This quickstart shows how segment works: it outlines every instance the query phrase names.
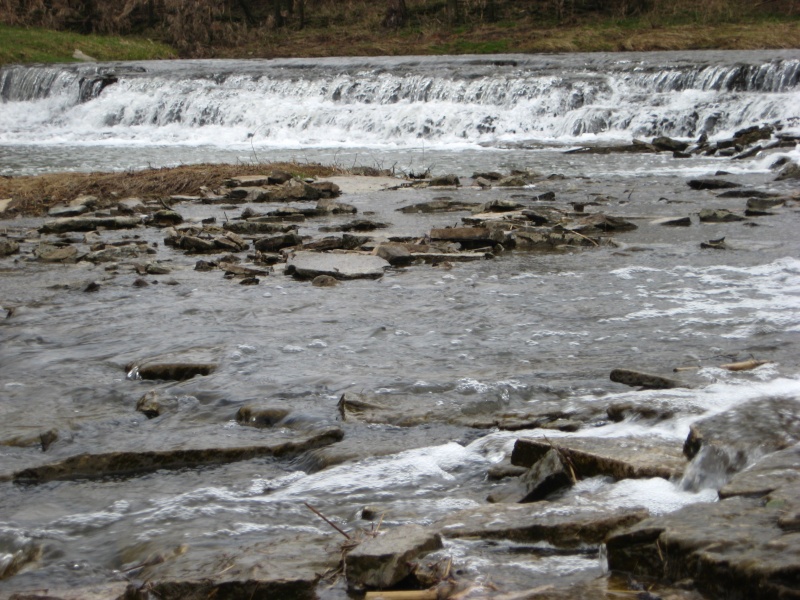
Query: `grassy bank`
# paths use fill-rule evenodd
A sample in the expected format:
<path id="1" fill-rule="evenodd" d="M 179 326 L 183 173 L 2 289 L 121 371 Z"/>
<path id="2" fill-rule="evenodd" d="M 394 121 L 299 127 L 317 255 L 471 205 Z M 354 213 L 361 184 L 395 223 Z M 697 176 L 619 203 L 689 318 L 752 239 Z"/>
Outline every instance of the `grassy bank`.
<path id="1" fill-rule="evenodd" d="M 176 58 L 177 54 L 172 48 L 164 44 L 145 39 L 115 36 L 81 35 L 76 33 L 32 28 L 12 27 L 0 24 L 0 64 L 25 63 L 50 63 L 75 61 L 73 54 L 76 50 L 102 61 Z"/>
<path id="2" fill-rule="evenodd" d="M 387 28 L 380 24 L 384 16 L 380 3 L 356 3 L 352 5 L 360 9 L 347 14 L 321 12 L 307 16 L 302 27 L 295 23 L 276 28 L 266 23 L 246 28 L 231 21 L 228 36 L 220 34 L 202 43 L 191 39 L 171 40 L 167 30 L 152 29 L 140 33 L 154 39 L 167 39 L 172 45 L 155 42 L 143 37 L 84 35 L 68 32 L 0 25 L 0 64 L 42 62 L 71 62 L 76 49 L 99 60 L 125 60 L 211 57 L 234 58 L 317 57 L 325 56 L 467 54 L 508 53 L 677 50 L 700 49 L 759 49 L 800 48 L 800 18 L 792 15 L 679 15 L 651 14 L 623 18 L 594 14 L 583 15 L 561 22 L 524 13 L 502 20 L 489 21 L 477 19 L 453 26 L 440 15 L 412 15 L 403 27 Z"/>

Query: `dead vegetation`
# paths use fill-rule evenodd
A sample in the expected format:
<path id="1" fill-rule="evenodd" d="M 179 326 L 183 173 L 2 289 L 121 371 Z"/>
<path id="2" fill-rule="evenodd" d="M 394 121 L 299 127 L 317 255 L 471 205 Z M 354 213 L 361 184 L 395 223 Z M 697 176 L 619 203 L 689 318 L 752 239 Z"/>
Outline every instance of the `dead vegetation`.
<path id="1" fill-rule="evenodd" d="M 472 53 L 709 48 L 795 48 L 800 40 L 797 18 L 800 0 L 768 0 L 752 4 L 741 0 L 708 0 L 700 3 L 689 0 L 406 0 L 373 1 L 365 0 L 223 0 L 127 0 L 123 2 L 64 0 L 0 0 L 0 22 L 12 25 L 107 35 L 140 36 L 169 44 L 185 57 L 261 57 Z"/>
<path id="2" fill-rule="evenodd" d="M 242 175 L 258 175 L 280 170 L 302 177 L 326 177 L 345 173 L 342 169 L 315 164 L 279 163 L 257 164 L 203 164 L 135 171 L 90 173 L 58 173 L 35 176 L 9 177 L 0 178 L 0 199 L 12 198 L 5 215 L 42 216 L 54 205 L 69 202 L 82 195 L 92 195 L 97 197 L 101 206 L 108 206 L 128 197 L 151 199 L 167 198 L 171 195 L 201 195 L 204 188 L 217 189 L 225 179 Z"/>

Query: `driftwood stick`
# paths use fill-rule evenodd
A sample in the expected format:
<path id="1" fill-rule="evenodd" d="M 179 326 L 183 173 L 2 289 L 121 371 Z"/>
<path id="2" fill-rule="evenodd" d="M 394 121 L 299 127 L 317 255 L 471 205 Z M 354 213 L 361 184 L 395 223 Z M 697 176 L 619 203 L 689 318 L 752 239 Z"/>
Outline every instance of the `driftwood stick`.
<path id="1" fill-rule="evenodd" d="M 751 359 L 751 360 L 744 361 L 720 365 L 720 367 L 726 369 L 730 371 L 739 371 L 750 370 L 762 365 L 768 363 L 769 361 Z"/>
<path id="2" fill-rule="evenodd" d="M 318 510 L 306 502 L 304 502 L 304 505 L 322 519 L 328 524 L 341 534 L 347 539 L 350 540 L 350 536 L 343 530 L 330 520 L 326 517 Z"/>

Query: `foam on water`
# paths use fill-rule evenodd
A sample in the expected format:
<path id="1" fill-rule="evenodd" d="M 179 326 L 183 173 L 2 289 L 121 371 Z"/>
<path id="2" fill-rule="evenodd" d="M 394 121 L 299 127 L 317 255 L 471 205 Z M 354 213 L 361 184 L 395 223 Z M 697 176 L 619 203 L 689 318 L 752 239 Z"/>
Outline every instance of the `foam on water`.
<path id="1" fill-rule="evenodd" d="M 664 135 L 692 138 L 703 132 L 723 138 L 752 123 L 777 122 L 786 127 L 797 126 L 800 102 L 796 93 L 800 60 L 790 54 L 781 59 L 765 56 L 749 65 L 692 65 L 675 62 L 633 64 L 610 60 L 597 71 L 576 60 L 553 67 L 551 58 L 515 57 L 514 65 L 487 70 L 462 60 L 461 70 L 419 71 L 419 67 L 399 59 L 394 62 L 375 59 L 379 66 L 351 68 L 345 60 L 338 69 L 299 68 L 287 73 L 276 63 L 251 62 L 238 73 L 235 63 L 196 62 L 168 71 L 147 63 L 128 71 L 110 66 L 72 67 L 11 67 L 0 70 L 0 84 L 4 109 L 0 115 L 0 144 L 160 146 L 211 146 L 245 149 L 338 147 L 376 149 L 415 146 L 423 139 L 433 149 L 457 149 L 540 140 L 562 144 L 578 141 L 616 140 Z M 98 83 L 110 72 L 119 80 L 105 88 Z"/>

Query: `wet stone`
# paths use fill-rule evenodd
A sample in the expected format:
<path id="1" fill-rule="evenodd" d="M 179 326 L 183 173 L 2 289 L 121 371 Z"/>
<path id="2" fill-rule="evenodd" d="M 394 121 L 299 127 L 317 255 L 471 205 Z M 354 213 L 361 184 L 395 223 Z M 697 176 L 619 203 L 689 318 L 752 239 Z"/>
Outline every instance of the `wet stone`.
<path id="1" fill-rule="evenodd" d="M 703 209 L 697 213 L 701 222 L 736 222 L 745 220 L 745 217 L 734 213 L 726 209 Z"/>
<path id="2" fill-rule="evenodd" d="M 294 233 L 287 233 L 285 234 L 262 238 L 255 241 L 254 245 L 255 249 L 261 252 L 276 252 L 284 248 L 286 248 L 300 245 L 303 241 L 301 237 Z"/>
<path id="3" fill-rule="evenodd" d="M 516 441 L 510 462 L 516 466 L 531 467 L 540 461 L 552 450 L 556 449 L 578 479 L 594 477 L 600 475 L 611 477 L 615 479 L 659 477 L 672 480 L 679 478 L 688 464 L 678 445 L 656 438 L 579 438 L 564 437 L 551 439 L 539 438 L 521 438 Z"/>
<path id="4" fill-rule="evenodd" d="M 796 489 L 793 497 L 775 497 L 773 501 L 740 497 L 730 498 L 714 503 L 700 503 L 688 506 L 668 515 L 649 518 L 624 531 L 612 534 L 606 542 L 609 566 L 612 570 L 668 582 L 685 581 L 711 598 L 797 598 L 800 591 L 797 583 L 800 570 L 800 534 L 784 531 L 779 524 L 788 511 L 798 508 Z"/>
<path id="5" fill-rule="evenodd" d="M 279 423 L 291 413 L 291 409 L 287 407 L 275 406 L 254 406 L 248 405 L 240 408 L 236 414 L 236 421 L 241 425 L 263 428 L 264 427 L 272 427 Z"/>
<path id="6" fill-rule="evenodd" d="M 469 211 L 480 206 L 480 203 L 459 201 L 448 198 L 435 198 L 432 201 L 420 203 L 403 207 L 397 210 L 404 213 L 425 213 L 448 212 L 454 212 Z"/>
<path id="7" fill-rule="evenodd" d="M 719 179 L 693 179 L 688 182 L 688 184 L 692 189 L 699 190 L 711 190 L 726 189 L 740 187 L 740 185 L 736 183 Z"/>
<path id="8" fill-rule="evenodd" d="M 0 257 L 5 257 L 18 252 L 19 250 L 19 244 L 14 241 L 0 238 Z"/>
<path id="9" fill-rule="evenodd" d="M 137 402 L 136 406 L 136 410 L 144 414 L 147 418 L 151 419 L 159 416 L 167 410 L 174 409 L 177 405 L 177 399 L 172 396 L 166 396 L 155 390 L 151 390 L 143 395 Z"/>
<path id="10" fill-rule="evenodd" d="M 248 220 L 246 221 L 237 221 L 227 222 L 223 224 L 223 228 L 228 231 L 244 235 L 266 234 L 275 233 L 286 233 L 295 229 L 297 227 L 279 222 L 265 221 Z"/>
<path id="11" fill-rule="evenodd" d="M 386 268 L 390 266 L 388 262 L 377 256 L 352 253 L 330 254 L 301 251 L 296 253 L 287 260 L 286 273 L 300 279 L 313 279 L 321 274 L 344 280 L 364 278 L 375 279 L 382 277 Z"/>
<path id="12" fill-rule="evenodd" d="M 551 449 L 529 469 L 526 473 L 521 476 L 519 481 L 525 486 L 525 493 L 519 502 L 534 502 L 545 499 L 550 495 L 572 485 L 575 481 L 570 471 L 570 466 L 566 464 L 560 452 L 555 449 Z"/>
<path id="13" fill-rule="evenodd" d="M 597 544 L 603 542 L 610 533 L 638 522 L 648 517 L 648 511 L 642 508 L 624 509 L 614 509 L 587 507 L 568 507 L 546 503 L 526 503 L 522 504 L 493 504 L 456 512 L 433 524 L 445 538 L 463 538 L 504 539 L 523 542 L 536 542 L 545 541 L 560 547 L 575 547 L 584 544 Z"/>
<path id="14" fill-rule="evenodd" d="M 179 556 L 146 567 L 136 572 L 136 580 L 148 582 L 141 585 L 141 596 L 137 596 L 139 585 L 131 584 L 127 597 L 138 599 L 157 597 L 162 598 L 249 600 L 259 598 L 272 598 L 284 600 L 312 600 L 317 597 L 316 588 L 321 575 L 335 567 L 340 557 L 337 553 L 329 552 L 330 540 L 319 534 L 294 532 L 271 537 L 270 542 L 222 547 L 191 546 Z"/>
<path id="15" fill-rule="evenodd" d="M 137 217 L 129 217 L 125 216 L 113 217 L 80 217 L 62 218 L 45 222 L 39 230 L 43 233 L 60 233 L 72 231 L 88 231 L 95 230 L 99 228 L 112 229 L 123 229 L 136 227 L 141 224 L 141 219 Z"/>
<path id="16" fill-rule="evenodd" d="M 217 368 L 215 352 L 204 349 L 193 349 L 187 351 L 157 356 L 131 362 L 124 366 L 129 379 L 143 379 L 183 381 L 201 375 L 208 376 Z"/>
<path id="17" fill-rule="evenodd" d="M 777 451 L 793 445 L 800 441 L 800 401 L 790 397 L 770 397 L 750 401 L 726 411 L 695 423 L 690 428 L 690 432 L 684 444 L 684 452 L 689 459 L 695 457 L 702 448 L 712 446 L 722 449 L 731 457 L 731 468 L 741 468 L 749 461 L 751 456 Z"/>
<path id="18" fill-rule="evenodd" d="M 319 275 L 314 277 L 312 281 L 312 285 L 316 287 L 335 287 L 340 283 L 339 280 L 332 276 L 328 275 Z"/>
<path id="19" fill-rule="evenodd" d="M 756 498 L 764 497 L 776 490 L 784 487 L 800 485 L 800 445 L 796 445 L 790 448 L 773 453 L 763 458 L 748 468 L 738 473 L 724 486 L 718 491 L 721 499 L 737 496 Z"/>
<path id="20" fill-rule="evenodd" d="M 610 374 L 610 380 L 614 382 L 619 383 L 633 387 L 640 387 L 646 389 L 670 389 L 678 387 L 685 387 L 685 385 L 678 381 L 658 375 L 650 374 L 627 369 L 613 369 Z"/>
<path id="21" fill-rule="evenodd" d="M 666 217 L 668 218 L 657 219 L 651 222 L 651 224 L 670 227 L 686 227 L 691 226 L 691 217 Z"/>
<path id="22" fill-rule="evenodd" d="M 78 251 L 76 247 L 72 246 L 58 246 L 46 243 L 40 243 L 34 251 L 34 255 L 40 260 L 44 262 L 63 263 L 75 263 L 78 259 Z"/>
<path id="23" fill-rule="evenodd" d="M 407 266 L 415 260 L 413 255 L 401 244 L 382 244 L 377 246 L 374 253 L 381 258 L 385 260 L 392 266 Z"/>
<path id="24" fill-rule="evenodd" d="M 412 561 L 428 553 L 442 548 L 442 541 L 440 535 L 434 531 L 418 525 L 405 525 L 387 530 L 374 537 L 367 537 L 354 549 L 348 553 L 345 559 L 345 570 L 349 586 L 359 588 L 388 588 L 396 584 L 412 572 Z"/>
<path id="25" fill-rule="evenodd" d="M 177 469 L 216 465 L 267 457 L 285 458 L 292 457 L 312 449 L 341 440 L 345 434 L 340 428 L 328 427 L 309 434 L 275 432 L 256 443 L 238 446 L 236 438 L 222 438 L 215 440 L 215 446 L 206 446 L 193 439 L 185 442 L 177 449 L 158 447 L 149 448 L 144 444 L 140 444 L 134 449 L 98 454 L 81 454 L 53 463 L 30 468 L 14 473 L 13 478 L 16 483 L 37 484 L 56 480 L 101 479 L 112 477 L 132 477 L 165 469 Z"/>

